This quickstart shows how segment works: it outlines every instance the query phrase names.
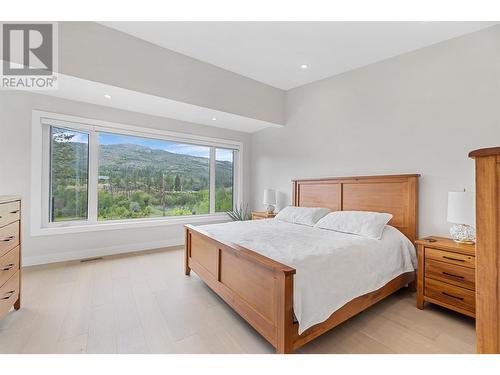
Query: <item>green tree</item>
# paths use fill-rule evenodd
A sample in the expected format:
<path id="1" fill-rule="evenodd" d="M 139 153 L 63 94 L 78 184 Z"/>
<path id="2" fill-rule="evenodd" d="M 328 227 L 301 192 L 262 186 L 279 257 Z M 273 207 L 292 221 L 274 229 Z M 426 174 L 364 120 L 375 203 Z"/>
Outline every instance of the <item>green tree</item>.
<path id="1" fill-rule="evenodd" d="M 181 189 L 181 183 L 179 175 L 177 175 L 175 176 L 174 189 L 176 191 L 180 191 Z"/>

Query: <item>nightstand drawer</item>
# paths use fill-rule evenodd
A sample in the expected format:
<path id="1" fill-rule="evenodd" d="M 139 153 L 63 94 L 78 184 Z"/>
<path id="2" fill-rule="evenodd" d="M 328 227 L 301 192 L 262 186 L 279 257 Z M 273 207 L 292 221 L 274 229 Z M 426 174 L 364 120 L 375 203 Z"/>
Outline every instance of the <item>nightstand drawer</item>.
<path id="1" fill-rule="evenodd" d="M 475 273 L 474 269 L 443 262 L 428 259 L 425 263 L 425 273 L 426 277 L 441 281 L 461 287 L 473 290 L 475 289 Z"/>
<path id="2" fill-rule="evenodd" d="M 266 219 L 266 217 L 261 216 L 253 214 L 252 215 L 252 220 L 259 220 Z"/>
<path id="3" fill-rule="evenodd" d="M 431 279 L 425 277 L 425 289 L 424 293 L 426 297 L 431 298 L 430 302 L 442 303 L 460 308 L 471 312 L 475 312 L 475 292 L 470 290 L 454 286 L 446 283 Z"/>
<path id="4" fill-rule="evenodd" d="M 269 219 L 273 218 L 277 215 L 275 213 L 259 212 L 252 212 L 252 220 Z"/>
<path id="5" fill-rule="evenodd" d="M 426 247 L 425 250 L 425 260 L 435 260 L 451 264 L 459 265 L 464 267 L 475 268 L 475 257 L 458 253 L 444 251 L 432 248 Z"/>
<path id="6" fill-rule="evenodd" d="M 19 245 L 19 221 L 17 221 L 4 227 L 0 228 L 0 257 L 4 255 L 12 249 Z"/>

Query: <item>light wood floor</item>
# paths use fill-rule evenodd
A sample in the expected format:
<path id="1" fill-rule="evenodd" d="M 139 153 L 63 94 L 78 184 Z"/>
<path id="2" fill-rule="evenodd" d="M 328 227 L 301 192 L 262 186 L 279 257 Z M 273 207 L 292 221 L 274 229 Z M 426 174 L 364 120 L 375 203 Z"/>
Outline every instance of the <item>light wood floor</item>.
<path id="1" fill-rule="evenodd" d="M 85 263 L 75 262 L 26 268 L 23 277 L 24 305 L 20 311 L 10 313 L 0 324 L 0 353 L 274 353 L 273 348 L 211 291 L 204 284 L 193 272 L 190 278 L 183 274 L 183 259 L 181 249 L 168 251 L 109 258 Z M 407 291 L 400 291 L 304 347 L 299 353 L 474 353 L 474 320 L 428 304 L 424 312 L 415 308 L 415 295 Z"/>

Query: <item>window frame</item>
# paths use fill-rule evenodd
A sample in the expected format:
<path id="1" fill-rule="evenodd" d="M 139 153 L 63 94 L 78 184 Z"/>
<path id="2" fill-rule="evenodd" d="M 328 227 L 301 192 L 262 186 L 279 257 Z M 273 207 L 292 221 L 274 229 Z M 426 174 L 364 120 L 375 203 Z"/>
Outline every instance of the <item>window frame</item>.
<path id="1" fill-rule="evenodd" d="M 228 216 L 224 213 L 215 213 L 215 161 L 216 148 L 230 149 L 235 150 L 233 164 L 233 206 L 241 204 L 242 192 L 243 142 L 169 131 L 146 127 L 142 127 L 41 111 L 32 110 L 31 199 L 31 235 L 38 235 L 64 233 L 68 233 L 137 227 L 221 221 Z M 98 213 L 98 174 L 99 132 L 127 135 L 209 147 L 210 158 L 209 162 L 210 210 L 208 214 L 111 220 L 99 221 L 97 217 Z M 50 126 L 89 133 L 89 154 L 88 167 L 89 171 L 88 186 L 88 220 L 50 222 Z"/>

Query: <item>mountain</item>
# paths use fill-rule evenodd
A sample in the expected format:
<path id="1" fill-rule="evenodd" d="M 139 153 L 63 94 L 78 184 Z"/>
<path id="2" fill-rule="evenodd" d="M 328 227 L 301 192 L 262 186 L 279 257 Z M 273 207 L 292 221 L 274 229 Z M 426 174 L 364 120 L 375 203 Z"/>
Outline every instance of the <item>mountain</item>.
<path id="1" fill-rule="evenodd" d="M 209 159 L 201 157 L 179 154 L 157 149 L 153 149 L 145 146 L 126 144 L 118 144 L 114 145 L 101 145 L 99 155 L 99 175 L 106 175 L 110 173 L 126 174 L 133 171 L 140 172 L 141 175 L 147 175 L 152 176 L 161 171 L 166 176 L 178 176 L 182 179 L 191 179 L 203 185 L 208 184 L 209 174 Z M 231 186 L 233 170 L 231 162 L 225 161 L 217 161 L 216 166 L 216 180 L 218 185 Z"/>
<path id="2" fill-rule="evenodd" d="M 177 176 L 182 190 L 198 190 L 207 189 L 209 184 L 209 159 L 207 158 L 174 153 L 145 146 L 129 144 L 115 144 L 113 145 L 100 145 L 99 150 L 99 174 L 100 178 L 113 180 L 121 185 L 156 178 L 153 184 L 158 184 L 158 178 L 163 175 L 169 187 L 173 189 L 173 185 Z M 88 156 L 88 144 L 79 142 L 52 142 L 52 165 L 55 172 L 54 178 L 71 179 L 77 176 L 86 176 L 87 172 L 86 154 Z M 216 186 L 232 187 L 233 167 L 230 161 L 216 161 Z"/>

